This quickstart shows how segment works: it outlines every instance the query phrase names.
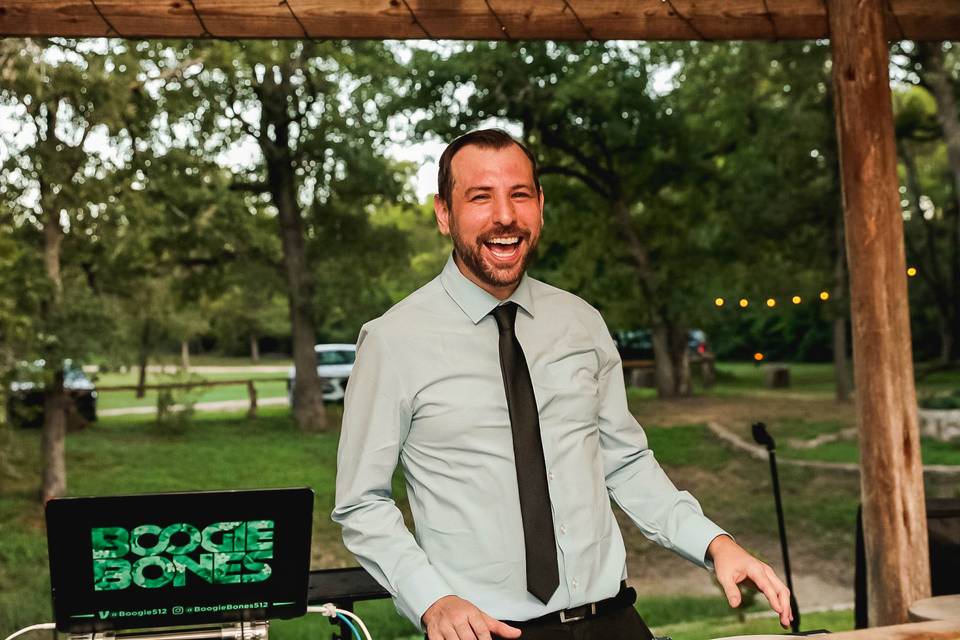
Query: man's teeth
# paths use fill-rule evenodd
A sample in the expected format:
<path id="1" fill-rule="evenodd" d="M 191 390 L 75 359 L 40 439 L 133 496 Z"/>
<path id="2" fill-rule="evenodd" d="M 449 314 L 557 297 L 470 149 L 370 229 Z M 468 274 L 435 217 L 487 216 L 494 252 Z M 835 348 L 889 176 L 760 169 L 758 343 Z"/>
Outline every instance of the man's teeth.
<path id="1" fill-rule="evenodd" d="M 519 242 L 519 237 L 505 237 L 501 238 L 494 238 L 488 241 L 493 244 L 500 244 L 504 245 L 509 244 L 513 244 Z"/>

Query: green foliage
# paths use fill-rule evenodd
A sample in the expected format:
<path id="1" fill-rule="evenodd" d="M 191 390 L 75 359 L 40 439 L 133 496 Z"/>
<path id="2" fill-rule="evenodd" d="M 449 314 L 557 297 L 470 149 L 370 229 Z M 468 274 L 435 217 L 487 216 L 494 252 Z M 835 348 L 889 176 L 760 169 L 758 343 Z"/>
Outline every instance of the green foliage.
<path id="1" fill-rule="evenodd" d="M 162 388 L 157 391 L 155 428 L 157 432 L 170 436 L 181 436 L 190 427 L 194 416 L 197 394 L 196 389 L 188 388 Z M 182 374 L 161 377 L 160 384 L 182 384 L 190 381 L 191 376 Z"/>
<path id="2" fill-rule="evenodd" d="M 937 393 L 920 398 L 919 403 L 919 407 L 927 409 L 936 409 L 945 410 L 960 409 L 960 389 L 955 389 L 951 391 Z"/>
<path id="3" fill-rule="evenodd" d="M 798 294 L 811 301 L 823 289 L 833 290 L 840 203 L 827 47 L 811 43 L 582 43 L 468 43 L 443 52 L 419 52 L 414 56 L 409 102 L 429 110 L 416 128 L 446 137 L 489 123 L 508 123 L 519 128 L 540 160 L 546 197 L 545 230 L 534 273 L 579 294 L 601 308 L 612 329 L 627 329 L 663 323 L 706 328 L 720 352 L 741 355 L 753 347 L 757 337 L 785 356 L 821 358 L 830 353 L 830 320 L 842 307 L 823 315 L 811 308 L 795 309 L 783 306 L 765 316 L 715 312 L 714 297 L 781 298 Z M 457 89 L 466 86 L 474 91 L 466 96 Z"/>

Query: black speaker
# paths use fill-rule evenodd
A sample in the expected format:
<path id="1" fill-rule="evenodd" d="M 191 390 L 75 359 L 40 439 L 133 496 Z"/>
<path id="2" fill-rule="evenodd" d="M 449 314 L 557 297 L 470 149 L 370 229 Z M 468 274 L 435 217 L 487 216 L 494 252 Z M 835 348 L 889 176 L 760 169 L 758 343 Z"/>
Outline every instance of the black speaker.
<path id="1" fill-rule="evenodd" d="M 926 503 L 932 595 L 947 595 L 960 593 L 960 499 L 945 498 L 943 499 L 927 499 Z M 857 511 L 856 527 L 855 592 L 855 629 L 866 628 L 868 623 L 866 564 L 861 507 Z"/>

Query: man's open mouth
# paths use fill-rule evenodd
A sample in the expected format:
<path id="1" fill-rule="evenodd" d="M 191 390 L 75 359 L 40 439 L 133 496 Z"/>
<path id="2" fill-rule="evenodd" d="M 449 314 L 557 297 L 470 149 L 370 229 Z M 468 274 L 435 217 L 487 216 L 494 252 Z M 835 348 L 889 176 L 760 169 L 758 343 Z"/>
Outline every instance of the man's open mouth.
<path id="1" fill-rule="evenodd" d="M 523 237 L 519 235 L 514 235 L 510 236 L 502 236 L 488 239 L 482 243 L 490 253 L 498 260 L 505 261 L 509 261 L 517 257 L 520 253 Z"/>

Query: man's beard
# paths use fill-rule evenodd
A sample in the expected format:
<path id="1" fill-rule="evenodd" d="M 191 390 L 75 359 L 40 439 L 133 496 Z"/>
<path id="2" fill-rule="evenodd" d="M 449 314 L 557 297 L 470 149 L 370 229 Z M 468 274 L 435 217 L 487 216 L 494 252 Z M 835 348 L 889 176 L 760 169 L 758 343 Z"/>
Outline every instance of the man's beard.
<path id="1" fill-rule="evenodd" d="M 479 236 L 475 246 L 470 246 L 461 238 L 455 221 L 455 217 L 451 210 L 451 236 L 453 241 L 455 254 L 471 272 L 486 284 L 495 287 L 503 287 L 517 283 L 522 277 L 534 256 L 539 239 L 531 241 L 532 235 L 529 230 L 522 229 L 514 224 L 504 227 L 499 227 L 492 231 Z M 493 238 L 503 236 L 516 236 L 528 242 L 527 251 L 523 257 L 518 271 L 515 276 L 502 273 L 483 261 L 481 252 L 484 242 Z"/>

